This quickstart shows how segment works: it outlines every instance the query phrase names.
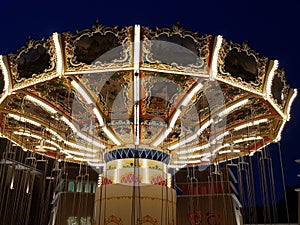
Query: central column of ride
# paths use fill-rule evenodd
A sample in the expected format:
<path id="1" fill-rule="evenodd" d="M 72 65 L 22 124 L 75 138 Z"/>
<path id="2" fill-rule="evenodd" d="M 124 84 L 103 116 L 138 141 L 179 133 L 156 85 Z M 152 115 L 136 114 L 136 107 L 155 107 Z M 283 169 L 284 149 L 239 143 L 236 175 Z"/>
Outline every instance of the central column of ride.
<path id="1" fill-rule="evenodd" d="M 96 192 L 94 219 L 97 225 L 110 224 L 159 224 L 174 225 L 176 222 L 176 193 L 172 186 L 171 175 L 167 170 L 167 164 L 171 156 L 163 152 L 151 149 L 141 148 L 125 148 L 107 152 L 104 156 L 106 163 L 106 167 L 99 179 L 99 186 Z"/>

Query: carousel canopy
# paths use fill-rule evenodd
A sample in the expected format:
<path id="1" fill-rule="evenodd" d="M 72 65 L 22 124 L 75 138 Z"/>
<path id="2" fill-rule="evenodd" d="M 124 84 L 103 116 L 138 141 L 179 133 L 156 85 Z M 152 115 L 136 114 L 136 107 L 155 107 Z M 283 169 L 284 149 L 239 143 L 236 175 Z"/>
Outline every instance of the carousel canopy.
<path id="1" fill-rule="evenodd" d="M 279 141 L 282 130 L 290 117 L 290 106 L 297 92 L 288 85 L 283 69 L 278 68 L 278 62 L 264 57 L 249 47 L 247 43 L 238 44 L 224 40 L 222 36 L 200 35 L 176 25 L 170 28 L 152 28 L 138 25 L 121 28 L 104 26 L 97 23 L 90 28 L 72 33 L 68 32 L 37 40 L 30 40 L 15 53 L 0 57 L 0 130 L 2 137 L 10 139 L 13 143 L 22 147 L 24 151 L 32 151 L 62 160 L 100 166 L 111 159 L 137 157 L 165 161 L 171 167 L 180 167 L 185 165 L 208 164 L 250 154 L 275 141 Z"/>

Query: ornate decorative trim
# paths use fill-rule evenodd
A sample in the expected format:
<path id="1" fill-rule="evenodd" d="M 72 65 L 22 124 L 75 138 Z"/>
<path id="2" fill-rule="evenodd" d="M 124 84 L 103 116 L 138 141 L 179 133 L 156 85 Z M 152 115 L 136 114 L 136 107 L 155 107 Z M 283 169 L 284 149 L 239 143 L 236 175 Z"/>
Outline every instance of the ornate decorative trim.
<path id="1" fill-rule="evenodd" d="M 162 199 L 158 197 L 142 196 L 143 197 L 139 197 L 139 199 L 144 200 L 161 201 L 167 202 L 165 201 L 169 202 L 167 203 L 175 204 L 177 200 L 173 201 L 169 199 Z M 110 197 L 98 199 L 95 201 L 102 201 L 107 200 L 105 201 L 112 200 L 122 200 L 126 199 L 130 200 L 134 197 L 132 196 L 116 196 L 114 197 Z"/>
<path id="2" fill-rule="evenodd" d="M 211 35 L 203 35 L 199 37 L 197 32 L 189 31 L 182 27 L 178 24 L 174 24 L 171 28 L 158 28 L 158 27 L 154 30 L 148 27 L 142 27 L 142 42 L 143 40 L 142 49 L 142 59 L 143 61 L 142 68 L 151 68 L 161 70 L 168 70 L 180 72 L 185 72 L 199 74 L 206 74 L 208 70 L 208 63 L 210 55 L 213 39 Z M 189 38 L 193 43 L 197 52 L 194 56 L 198 56 L 197 63 L 193 64 L 189 64 L 186 66 L 181 66 L 174 62 L 170 64 L 163 63 L 154 59 L 153 57 L 153 53 L 150 48 L 154 46 L 152 41 L 158 40 L 161 35 L 166 35 L 167 37 L 171 37 L 177 35 L 181 38 Z"/>
<path id="3" fill-rule="evenodd" d="M 157 219 L 153 217 L 149 216 L 151 215 L 147 215 L 145 216 L 141 219 L 138 218 L 137 221 L 137 225 L 141 225 L 145 223 L 151 223 L 153 225 L 157 225 Z"/>
<path id="4" fill-rule="evenodd" d="M 273 80 L 271 87 L 271 95 L 269 96 L 274 103 L 275 103 L 282 111 L 285 106 L 287 101 L 290 88 L 290 86 L 287 82 L 285 75 L 285 71 L 282 69 L 277 69 L 275 72 Z M 282 101 L 280 104 L 276 98 L 274 98 L 274 97 L 272 89 L 274 82 L 275 78 L 276 80 L 277 78 L 282 82 L 283 86 L 282 90 L 281 91 L 281 97 Z"/>
<path id="5" fill-rule="evenodd" d="M 248 91 L 252 92 L 257 93 L 257 92 L 262 93 L 263 86 L 263 82 L 265 78 L 268 60 L 268 58 L 260 56 L 259 53 L 256 52 L 252 49 L 250 47 L 247 42 L 242 43 L 242 44 L 230 42 L 229 43 L 224 40 L 219 53 L 218 64 L 219 64 L 218 69 L 218 73 L 217 78 L 221 79 L 219 80 L 224 80 L 232 85 L 236 87 L 240 87 Z M 247 56 L 249 56 L 253 57 L 256 63 L 256 68 L 258 71 L 256 80 L 253 82 L 254 81 L 247 82 L 243 80 L 239 77 L 237 78 L 233 77 L 230 73 L 225 70 L 225 59 L 229 52 L 235 49 L 237 52 L 242 53 L 240 52 L 246 53 Z"/>
<path id="6" fill-rule="evenodd" d="M 117 217 L 113 215 L 110 216 L 105 218 L 104 220 L 104 224 L 107 225 L 111 223 L 114 223 L 118 225 L 123 225 L 122 219 L 119 217 Z"/>
<path id="7" fill-rule="evenodd" d="M 23 87 L 28 86 L 34 83 L 41 82 L 48 80 L 55 76 L 56 76 L 56 69 L 57 59 L 55 51 L 55 46 L 54 42 L 53 37 L 49 37 L 48 39 L 34 40 L 30 38 L 27 42 L 26 45 L 19 49 L 16 54 L 9 54 L 8 56 L 12 75 L 14 84 L 14 89 L 18 89 Z M 27 54 L 31 51 L 39 52 L 40 50 L 37 48 L 41 48 L 45 50 L 45 54 L 49 55 L 49 66 L 42 71 L 37 74 L 32 74 L 27 78 L 22 76 L 18 70 L 18 63 L 26 62 L 27 59 L 21 59 L 22 56 Z"/>
<path id="8" fill-rule="evenodd" d="M 109 27 L 99 24 L 97 20 L 96 22 L 91 28 L 78 31 L 74 34 L 67 32 L 62 34 L 64 42 L 64 46 L 66 67 L 66 71 L 82 71 L 90 69 L 99 69 L 105 70 L 113 68 L 120 68 L 131 67 L 133 58 L 132 54 L 133 30 L 133 26 L 125 27 L 120 30 L 119 31 L 118 26 L 113 27 Z M 117 42 L 115 47 L 120 49 L 120 58 L 116 58 L 109 62 L 104 61 L 102 62 L 98 61 L 93 63 L 89 65 L 83 62 L 79 62 L 75 53 L 77 45 L 81 38 L 85 38 L 86 37 L 90 38 L 96 35 L 102 35 L 104 36 L 109 34 L 116 38 Z"/>

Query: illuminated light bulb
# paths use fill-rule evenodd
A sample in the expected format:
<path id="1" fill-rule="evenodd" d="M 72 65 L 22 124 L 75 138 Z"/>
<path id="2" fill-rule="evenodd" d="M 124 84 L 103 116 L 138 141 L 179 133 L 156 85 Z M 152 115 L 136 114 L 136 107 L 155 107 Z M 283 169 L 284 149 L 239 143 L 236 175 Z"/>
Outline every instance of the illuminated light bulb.
<path id="1" fill-rule="evenodd" d="M 14 188 L 14 175 L 12 175 L 11 184 L 10 185 L 10 189 L 13 190 Z"/>

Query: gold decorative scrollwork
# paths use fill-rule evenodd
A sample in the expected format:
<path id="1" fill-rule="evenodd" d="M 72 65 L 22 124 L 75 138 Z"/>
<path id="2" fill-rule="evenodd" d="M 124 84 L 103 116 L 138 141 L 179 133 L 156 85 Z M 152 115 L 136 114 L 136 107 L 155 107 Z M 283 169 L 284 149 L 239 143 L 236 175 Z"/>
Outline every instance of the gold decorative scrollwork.
<path id="1" fill-rule="evenodd" d="M 290 87 L 286 79 L 284 70 L 280 69 L 277 69 L 275 72 L 271 88 L 272 89 L 275 84 L 274 79 L 278 79 L 282 84 L 283 86 L 281 92 L 280 101 L 274 97 L 274 93 L 272 93 L 272 95 L 270 97 L 275 104 L 276 104 L 282 111 L 285 106 L 287 101 Z"/>
<path id="2" fill-rule="evenodd" d="M 8 55 L 12 77 L 13 77 L 13 84 L 14 88 L 28 86 L 34 83 L 41 82 L 45 81 L 52 78 L 56 73 L 56 58 L 54 42 L 52 37 L 48 38 L 49 39 L 34 40 L 30 38 L 27 42 L 25 46 L 21 47 L 16 54 L 10 54 Z M 25 76 L 20 70 L 20 66 L 27 63 L 28 65 L 26 69 L 31 68 L 34 72 L 38 66 L 42 63 L 38 60 L 42 60 L 45 64 L 45 60 L 49 64 L 41 67 L 41 71 L 35 73 L 29 74 Z M 46 54 L 49 58 L 49 60 L 44 58 Z M 43 55 L 38 55 L 43 53 L 40 51 L 44 51 Z M 36 65 L 32 65 L 35 63 Z"/>
<path id="3" fill-rule="evenodd" d="M 263 82 L 265 77 L 268 60 L 268 58 L 260 56 L 259 53 L 256 52 L 252 49 L 251 49 L 247 42 L 242 43 L 242 44 L 230 42 L 223 41 L 222 46 L 219 53 L 218 64 L 218 78 L 233 85 L 233 86 L 240 87 L 244 87 L 247 91 L 262 92 Z M 225 70 L 225 59 L 229 52 L 233 51 L 231 50 L 235 50 L 239 53 L 243 53 L 250 57 L 251 57 L 255 60 L 257 72 L 257 76 L 255 80 L 256 81 L 251 81 L 247 82 L 240 77 L 233 77 L 231 73 Z"/>
<path id="4" fill-rule="evenodd" d="M 64 38 L 64 46 L 66 66 L 66 71 L 84 71 L 90 69 L 105 70 L 113 68 L 122 68 L 131 66 L 132 56 L 133 26 L 121 28 L 123 29 L 119 30 L 117 26 L 113 27 L 109 27 L 99 24 L 97 21 L 90 29 L 86 29 L 79 31 L 75 34 L 69 33 L 70 32 L 61 34 Z M 108 49 L 108 51 L 104 52 L 102 56 L 109 52 L 108 54 L 119 54 L 114 58 L 109 60 L 103 59 L 103 62 L 100 58 L 95 58 L 95 61 L 88 65 L 88 64 L 79 61 L 77 57 L 75 52 L 77 45 L 82 38 L 91 38 L 96 35 L 104 36 L 109 35 L 115 40 L 108 45 L 102 46 L 103 48 L 112 47 L 116 50 L 117 49 L 116 53 L 111 52 L 110 51 L 114 49 Z M 88 49 L 83 49 L 88 56 L 90 53 Z M 113 41 L 108 38 L 107 42 Z"/>
<path id="5" fill-rule="evenodd" d="M 104 224 L 107 225 L 113 223 L 119 225 L 123 225 L 122 219 L 113 215 L 110 216 L 105 218 L 104 220 Z"/>
<path id="6" fill-rule="evenodd" d="M 167 70 L 184 72 L 188 73 L 203 74 L 207 73 L 207 67 L 209 59 L 211 44 L 213 40 L 212 35 L 206 35 L 198 36 L 197 32 L 188 31 L 182 27 L 178 24 L 174 24 L 171 28 L 156 28 L 156 30 L 152 30 L 151 28 L 147 27 L 142 27 L 142 42 L 143 40 L 142 49 L 143 52 L 142 57 L 143 63 L 142 68 L 149 68 L 161 70 Z M 169 38 L 173 36 L 174 37 L 176 36 L 183 40 L 189 40 L 190 53 L 191 51 L 197 59 L 194 63 L 189 63 L 186 65 L 180 65 L 176 62 L 165 63 L 158 60 L 153 57 L 153 47 L 154 41 L 159 41 L 159 37 L 165 36 Z M 172 41 L 166 39 L 166 42 L 172 43 Z M 189 49 L 185 45 L 182 49 Z M 173 43 L 180 46 L 180 43 Z"/>
<path id="7" fill-rule="evenodd" d="M 138 217 L 137 221 L 137 225 L 141 225 L 145 223 L 151 223 L 153 225 L 157 225 L 157 219 L 154 219 L 156 218 L 149 216 L 151 215 L 148 215 L 144 216 L 144 217 L 140 219 Z"/>

